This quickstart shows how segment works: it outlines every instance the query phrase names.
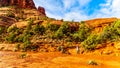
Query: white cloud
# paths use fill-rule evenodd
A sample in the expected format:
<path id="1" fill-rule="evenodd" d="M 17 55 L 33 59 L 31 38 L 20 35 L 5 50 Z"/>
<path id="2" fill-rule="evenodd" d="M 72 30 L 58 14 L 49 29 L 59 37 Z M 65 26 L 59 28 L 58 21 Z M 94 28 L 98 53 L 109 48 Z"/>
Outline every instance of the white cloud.
<path id="1" fill-rule="evenodd" d="M 112 1 L 113 0 L 106 0 L 106 3 L 104 4 L 100 4 L 101 7 L 109 7 L 111 5 Z"/>
<path id="2" fill-rule="evenodd" d="M 54 15 L 49 12 L 46 12 L 47 16 L 51 18 L 59 19 L 59 20 L 63 18 L 63 17 L 58 15 Z"/>
<path id="3" fill-rule="evenodd" d="M 105 16 L 106 17 L 120 17 L 120 3 L 119 5 L 120 1 L 120 0 L 107 0 L 107 3 L 101 6 L 102 7 L 99 12 L 101 12 L 101 15 Z M 104 14 L 105 14 L 106 15 L 104 15 Z M 103 16 L 101 16 L 101 17 L 102 17 Z"/>
<path id="4" fill-rule="evenodd" d="M 68 9 L 73 5 L 75 4 L 75 0 L 62 0 L 64 7 L 64 9 Z"/>
<path id="5" fill-rule="evenodd" d="M 80 8 L 88 5 L 92 0 L 41 0 L 37 1 L 39 0 L 34 0 L 36 4 L 37 7 L 39 5 L 45 8 L 46 9 L 46 13 L 48 17 L 50 17 L 58 19 L 62 19 L 62 18 L 66 20 L 71 20 L 69 21 L 73 20 L 77 21 L 91 19 L 96 18 L 111 17 L 120 17 L 120 0 L 104 0 L 107 2 L 103 4 L 99 4 L 100 8 L 101 9 L 94 9 L 94 12 L 93 13 L 89 15 L 87 14 L 85 9 L 83 9 L 81 10 Z M 79 6 L 75 6 L 74 9 L 72 6 L 76 5 L 76 2 L 79 3 Z M 67 13 L 66 10 L 69 10 Z M 89 8 L 88 9 L 89 11 Z"/>
<path id="6" fill-rule="evenodd" d="M 83 20 L 88 19 L 88 16 L 85 15 L 77 12 L 72 12 L 65 14 L 64 20 L 68 20 L 73 21 L 71 20 L 79 21 Z"/>
<path id="7" fill-rule="evenodd" d="M 80 5 L 80 6 L 84 6 L 88 4 L 91 0 L 78 0 L 78 1 Z"/>

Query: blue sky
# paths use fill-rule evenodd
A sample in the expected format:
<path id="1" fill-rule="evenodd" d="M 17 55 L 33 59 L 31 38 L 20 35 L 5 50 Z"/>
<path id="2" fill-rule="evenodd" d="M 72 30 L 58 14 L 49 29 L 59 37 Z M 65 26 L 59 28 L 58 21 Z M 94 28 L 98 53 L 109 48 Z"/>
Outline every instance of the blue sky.
<path id="1" fill-rule="evenodd" d="M 72 21 L 72 20 L 76 21 L 80 21 L 85 20 L 97 18 L 113 17 L 117 17 L 120 18 L 120 0 L 34 0 L 35 4 L 37 7 L 40 6 L 44 7 L 46 11 L 47 16 L 53 18 L 58 19 L 62 19 Z"/>

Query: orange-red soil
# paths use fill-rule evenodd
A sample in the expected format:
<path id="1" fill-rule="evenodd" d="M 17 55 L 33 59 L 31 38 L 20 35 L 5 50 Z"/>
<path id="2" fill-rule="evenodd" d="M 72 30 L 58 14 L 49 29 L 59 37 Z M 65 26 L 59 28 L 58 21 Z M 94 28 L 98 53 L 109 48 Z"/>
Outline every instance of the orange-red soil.
<path id="1" fill-rule="evenodd" d="M 77 55 L 79 54 L 70 55 L 62 54 L 57 52 L 47 53 L 35 53 L 31 52 L 33 53 L 29 52 L 31 53 L 26 53 L 26 58 L 20 58 L 20 55 L 23 53 L 19 52 L 15 52 L 1 51 L 0 54 L 0 68 L 120 68 L 120 56 L 116 56 L 104 55 L 105 56 L 99 55 L 100 56 L 94 55 L 83 55 L 81 54 Z M 91 60 L 93 60 L 97 62 L 99 64 L 97 65 L 90 65 L 87 63 Z"/>

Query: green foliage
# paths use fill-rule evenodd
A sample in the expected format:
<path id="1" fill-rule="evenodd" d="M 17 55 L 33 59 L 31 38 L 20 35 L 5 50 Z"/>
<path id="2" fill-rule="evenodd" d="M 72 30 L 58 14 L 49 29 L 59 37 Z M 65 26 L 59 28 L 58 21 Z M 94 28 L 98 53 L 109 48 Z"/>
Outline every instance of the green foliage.
<path id="1" fill-rule="evenodd" d="M 95 60 L 91 60 L 87 63 L 90 65 L 98 65 L 98 64 Z"/>
<path id="2" fill-rule="evenodd" d="M 39 24 L 36 24 L 33 28 L 34 33 L 39 33 L 39 28 L 40 28 Z"/>
<path id="3" fill-rule="evenodd" d="M 64 35 L 62 31 L 61 30 L 57 30 L 54 35 L 54 38 L 60 39 L 63 38 Z"/>
<path id="4" fill-rule="evenodd" d="M 55 24 L 52 24 L 48 23 L 47 28 L 49 30 L 54 32 L 58 30 L 59 29 L 59 25 Z"/>
<path id="5" fill-rule="evenodd" d="M 20 44 L 17 44 L 14 49 L 13 51 L 15 52 L 19 50 L 20 48 Z"/>
<path id="6" fill-rule="evenodd" d="M 18 22 L 20 18 L 20 17 L 16 16 L 15 18 Z"/>
<path id="7" fill-rule="evenodd" d="M 86 40 L 82 42 L 83 47 L 88 50 L 94 50 L 95 49 L 97 44 L 106 43 L 104 42 L 111 41 L 118 41 L 120 37 L 120 21 L 119 20 L 113 23 L 112 24 L 112 25 L 105 27 L 102 33 L 98 35 L 94 35 L 96 34 L 92 35 L 92 33 Z M 84 33 L 83 31 L 82 33 Z"/>
<path id="8" fill-rule="evenodd" d="M 23 42 L 24 35 L 20 35 L 16 37 L 16 42 Z"/>
<path id="9" fill-rule="evenodd" d="M 63 22 L 63 23 L 58 30 L 62 32 L 62 33 L 67 35 L 70 31 L 70 26 L 69 28 L 68 22 Z"/>
<path id="10" fill-rule="evenodd" d="M 19 28 L 18 28 L 15 26 L 7 28 L 7 30 L 8 36 L 4 39 L 7 41 L 11 43 L 16 42 L 17 42 L 17 36 L 19 33 Z"/>
<path id="11" fill-rule="evenodd" d="M 86 40 L 82 42 L 83 47 L 87 50 L 94 50 L 95 49 L 97 44 L 98 44 L 97 37 L 97 35 L 95 35 L 91 34 Z"/>
<path id="12" fill-rule="evenodd" d="M 18 44 L 14 47 L 18 50 L 20 49 L 20 44 Z"/>
<path id="13" fill-rule="evenodd" d="M 62 53 L 65 53 L 66 51 L 64 47 L 65 46 L 58 46 L 57 49 L 59 51 Z"/>
<path id="14" fill-rule="evenodd" d="M 23 10 L 19 10 L 19 18 L 24 19 L 24 11 Z"/>
<path id="15" fill-rule="evenodd" d="M 26 53 L 22 53 L 21 55 L 20 53 L 20 58 L 22 59 L 27 57 L 27 54 Z"/>
<path id="16" fill-rule="evenodd" d="M 31 45 L 31 50 L 34 51 L 35 51 L 40 47 L 36 45 L 36 47 L 34 44 L 32 47 Z"/>
<path id="17" fill-rule="evenodd" d="M 6 37 L 6 41 L 7 41 L 11 43 L 15 42 L 16 35 L 12 32 L 9 34 L 10 35 Z"/>
<path id="18" fill-rule="evenodd" d="M 80 27 L 79 25 L 79 30 L 77 32 L 72 35 L 73 40 L 77 42 L 81 42 L 85 40 L 85 38 L 86 40 L 90 33 L 90 28 L 88 27 L 83 23 L 81 23 Z"/>
<path id="19" fill-rule="evenodd" d="M 58 39 L 60 39 L 66 36 L 69 36 L 71 31 L 70 30 L 70 29 L 67 22 L 64 22 L 56 32 L 55 31 L 54 37 Z"/>
<path id="20" fill-rule="evenodd" d="M 15 18 L 15 14 L 13 12 L 9 11 L 6 16 L 10 17 Z"/>
<path id="21" fill-rule="evenodd" d="M 101 35 L 102 39 L 102 40 L 107 41 L 114 41 L 119 39 L 120 37 L 120 21 L 119 20 L 115 22 L 110 26 L 107 26 L 103 31 Z"/>
<path id="22" fill-rule="evenodd" d="M 23 42 L 29 41 L 30 40 L 30 36 L 28 35 L 27 35 L 23 37 Z"/>
<path id="23" fill-rule="evenodd" d="M 27 24 L 26 30 L 28 30 L 28 31 L 32 29 L 32 25 L 34 21 L 33 19 L 29 19 L 28 26 Z"/>
<path id="24" fill-rule="evenodd" d="M 7 32 L 15 32 L 19 29 L 15 26 L 11 27 L 10 26 L 7 30 Z"/>
<path id="25" fill-rule="evenodd" d="M 43 35 L 45 32 L 45 27 L 42 25 L 37 24 L 33 27 L 33 31 L 35 34 L 39 34 Z"/>
<path id="26" fill-rule="evenodd" d="M 4 30 L 4 28 L 2 27 L 0 27 L 0 34 L 2 34 Z"/>
<path id="27" fill-rule="evenodd" d="M 31 49 L 31 44 L 33 44 L 29 41 L 31 40 L 26 40 L 28 41 L 24 41 L 22 48 L 22 51 L 26 51 Z"/>
<path id="28" fill-rule="evenodd" d="M 15 26 L 11 27 L 10 27 L 6 30 L 7 38 L 6 36 L 6 41 L 7 41 L 11 43 L 17 42 L 23 44 L 22 47 L 21 47 L 23 51 L 31 50 L 35 51 L 38 47 L 39 46 L 33 46 L 31 41 L 35 36 L 32 35 L 40 36 L 41 36 L 41 37 L 38 37 L 43 39 L 43 37 L 44 36 L 44 39 L 46 39 L 46 35 L 48 37 L 47 35 L 49 35 L 49 39 L 50 38 L 58 40 L 59 39 L 63 39 L 67 42 L 77 42 L 81 43 L 86 50 L 92 50 L 96 49 L 97 44 L 106 43 L 104 42 L 111 41 L 116 41 L 120 40 L 120 22 L 119 20 L 115 22 L 109 26 L 105 27 L 105 28 L 102 33 L 98 35 L 96 34 L 90 34 L 92 29 L 86 25 L 84 21 L 81 22 L 79 27 L 80 28 L 76 30 L 78 31 L 74 31 L 70 30 L 73 29 L 68 25 L 72 25 L 71 24 L 67 22 L 62 22 L 64 23 L 60 26 L 55 24 L 48 24 L 47 27 L 42 26 L 44 25 L 35 24 L 37 25 L 32 25 L 34 21 L 35 20 L 29 19 L 28 26 L 26 28 L 20 29 Z M 61 46 L 58 46 L 58 51 L 63 51 L 64 53 L 65 49 L 63 48 L 62 50 Z M 0 34 L 4 32 L 4 28 L 0 27 Z M 16 47 L 17 48 L 19 48 L 18 44 Z M 41 34 L 42 35 L 44 35 L 42 37 Z"/>

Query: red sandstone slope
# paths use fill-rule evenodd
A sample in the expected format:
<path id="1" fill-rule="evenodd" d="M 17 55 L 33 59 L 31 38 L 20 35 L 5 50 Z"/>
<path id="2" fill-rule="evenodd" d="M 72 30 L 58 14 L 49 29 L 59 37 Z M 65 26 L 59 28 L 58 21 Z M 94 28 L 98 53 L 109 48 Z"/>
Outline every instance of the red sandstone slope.
<path id="1" fill-rule="evenodd" d="M 104 25 L 110 24 L 117 20 L 117 18 L 99 18 L 97 19 L 93 19 L 85 21 L 85 23 L 92 27 L 98 27 Z"/>

